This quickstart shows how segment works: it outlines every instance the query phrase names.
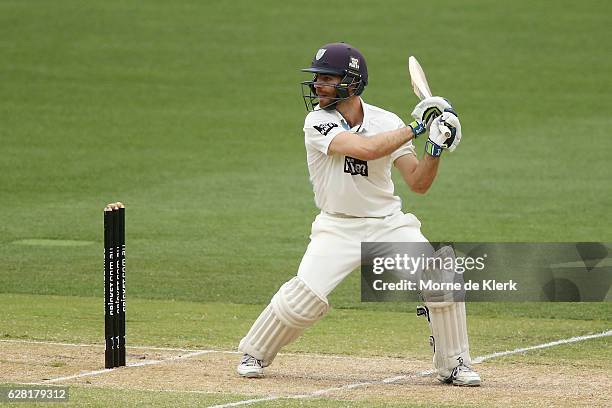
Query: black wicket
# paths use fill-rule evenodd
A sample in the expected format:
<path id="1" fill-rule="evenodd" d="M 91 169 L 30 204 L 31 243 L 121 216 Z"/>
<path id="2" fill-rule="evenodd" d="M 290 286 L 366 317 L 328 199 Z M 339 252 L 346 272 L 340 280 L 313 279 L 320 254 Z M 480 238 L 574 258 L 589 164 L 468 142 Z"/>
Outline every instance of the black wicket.
<path id="1" fill-rule="evenodd" d="M 105 320 L 105 368 L 112 368 L 126 365 L 125 336 L 125 229 L 125 209 L 122 203 L 114 203 L 106 206 L 104 210 L 104 239 L 105 247 L 104 256 L 105 260 L 104 264 Z"/>
<path id="2" fill-rule="evenodd" d="M 119 211 L 119 236 L 120 248 L 119 263 L 120 267 L 119 272 L 119 317 L 119 366 L 126 366 L 125 321 L 125 311 L 126 307 L 125 294 L 125 209 L 122 205 Z"/>

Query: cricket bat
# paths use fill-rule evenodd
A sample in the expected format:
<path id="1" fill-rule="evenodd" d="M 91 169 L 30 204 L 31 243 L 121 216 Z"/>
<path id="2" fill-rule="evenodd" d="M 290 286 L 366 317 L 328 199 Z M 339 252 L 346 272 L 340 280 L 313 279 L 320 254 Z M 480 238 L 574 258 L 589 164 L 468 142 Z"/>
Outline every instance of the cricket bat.
<path id="1" fill-rule="evenodd" d="M 429 86 L 424 72 L 419 62 L 414 56 L 410 56 L 408 65 L 411 82 L 413 90 L 416 96 L 421 100 L 432 96 L 432 94 Z M 452 136 L 450 130 L 447 126 L 441 124 L 439 126 L 440 131 L 448 137 Z"/>

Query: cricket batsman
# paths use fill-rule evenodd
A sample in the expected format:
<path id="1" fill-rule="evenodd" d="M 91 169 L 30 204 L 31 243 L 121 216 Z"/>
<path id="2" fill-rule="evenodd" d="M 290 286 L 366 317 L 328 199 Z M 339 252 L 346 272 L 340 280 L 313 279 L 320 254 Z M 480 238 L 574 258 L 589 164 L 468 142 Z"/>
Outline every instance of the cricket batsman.
<path id="1" fill-rule="evenodd" d="M 316 204 L 321 211 L 314 220 L 309 243 L 295 277 L 282 285 L 239 344 L 239 350 L 244 354 L 237 368 L 238 373 L 245 377 L 262 377 L 265 367 L 270 365 L 281 348 L 298 338 L 306 329 L 322 318 L 329 308 L 328 296 L 341 281 L 361 264 L 361 242 L 428 242 L 420 230 L 421 223 L 414 214 L 402 212 L 401 198 L 394 195 L 394 185 L 391 178 L 391 167 L 395 166 L 413 193 L 425 194 L 435 179 L 443 151 L 454 151 L 461 139 L 461 124 L 451 105 L 442 97 L 427 98 L 418 103 L 412 113 L 413 120 L 408 126 L 395 114 L 366 103 L 361 96 L 368 83 L 368 72 L 365 59 L 357 49 L 347 43 L 332 43 L 323 46 L 316 53 L 309 68 L 301 70 L 315 75 L 311 80 L 302 82 L 303 96 L 308 112 L 303 126 L 308 167 Z M 467 333 L 465 306 L 463 302 L 436 302 L 423 293 L 425 306 L 418 309 L 427 316 L 432 334 L 430 338 L 434 354 L 433 363 L 440 382 L 462 386 L 479 386 L 481 379 L 471 366 Z M 424 156 L 418 160 L 412 140 L 428 132 Z M 450 134 L 441 132 L 444 126 L 451 130 Z"/>

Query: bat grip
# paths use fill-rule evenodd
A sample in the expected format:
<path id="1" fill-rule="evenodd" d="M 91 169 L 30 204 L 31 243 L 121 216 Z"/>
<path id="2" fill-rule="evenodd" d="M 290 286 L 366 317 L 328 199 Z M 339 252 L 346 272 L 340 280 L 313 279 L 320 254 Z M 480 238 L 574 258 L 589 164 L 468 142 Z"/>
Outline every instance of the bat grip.
<path id="1" fill-rule="evenodd" d="M 452 134 L 449 128 L 446 126 L 442 124 L 438 124 L 440 132 L 444 134 L 447 138 L 451 137 L 451 133 Z"/>

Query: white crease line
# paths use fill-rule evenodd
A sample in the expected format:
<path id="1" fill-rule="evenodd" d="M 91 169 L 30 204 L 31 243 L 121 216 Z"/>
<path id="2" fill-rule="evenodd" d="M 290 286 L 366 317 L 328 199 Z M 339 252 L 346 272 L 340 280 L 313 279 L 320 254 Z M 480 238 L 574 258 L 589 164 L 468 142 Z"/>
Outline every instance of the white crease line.
<path id="1" fill-rule="evenodd" d="M 51 383 L 77 378 L 96 375 L 101 374 L 113 371 L 110 369 L 103 369 L 101 370 L 90 371 L 83 373 L 69 376 L 61 377 L 56 378 L 47 380 L 43 380 L 43 383 Z"/>
<path id="2" fill-rule="evenodd" d="M 125 366 L 125 368 L 119 367 L 118 370 L 123 370 L 129 368 L 151 365 L 159 364 L 167 362 L 180 360 L 189 358 L 201 355 L 216 352 L 213 350 L 203 350 L 178 356 L 174 356 L 166 359 L 160 360 L 150 360 L 142 362 L 135 363 L 131 363 Z M 98 375 L 108 373 L 115 371 L 115 369 L 104 369 L 100 370 L 90 371 L 82 373 L 69 376 L 55 378 L 43 381 L 46 383 L 52 383 L 59 382 L 67 380 L 79 378 Z"/>
<path id="3" fill-rule="evenodd" d="M 283 396 L 271 396 L 247 400 L 240 401 L 219 405 L 211 406 L 207 408 L 225 408 L 251 404 L 268 401 L 282 399 L 303 399 L 312 398 L 327 394 L 332 392 L 358 388 L 376 384 L 388 384 L 409 378 L 409 375 L 401 375 L 377 381 L 354 383 L 326 389 L 318 390 L 307 394 L 303 394 Z M 428 370 L 415 374 L 418 376 L 430 375 L 434 371 Z"/>
<path id="4" fill-rule="evenodd" d="M 391 383 L 405 378 L 406 377 L 402 375 L 402 376 L 393 377 L 382 380 L 383 383 Z"/>
<path id="5" fill-rule="evenodd" d="M 333 359 L 370 360 L 373 358 L 387 359 L 391 360 L 400 358 L 402 357 L 374 356 L 363 357 L 359 356 L 339 355 L 308 353 L 279 353 L 279 356 L 288 356 L 307 357 Z M 71 347 L 88 347 L 105 348 L 104 344 L 99 344 L 51 342 L 42 340 L 1 339 L 0 342 L 19 344 L 30 344 L 51 345 Z M 172 348 L 168 347 L 161 347 L 138 345 L 126 346 L 127 349 L 157 350 L 162 351 L 190 352 L 205 351 L 198 349 Z M 223 354 L 242 354 L 242 352 L 229 350 L 206 350 L 206 351 Z"/>
<path id="6" fill-rule="evenodd" d="M 580 341 L 609 336 L 612 336 L 612 330 L 608 331 L 591 335 L 578 336 L 567 339 L 563 339 L 551 342 L 529 347 L 521 348 L 510 351 L 498 352 L 483 356 L 477 357 L 473 360 L 473 363 L 476 364 L 486 360 L 503 356 L 510 355 L 533 350 L 547 348 L 552 347 L 558 345 L 568 344 Z"/>
<path id="7" fill-rule="evenodd" d="M 103 344 L 86 344 L 70 343 L 54 342 L 34 340 L 6 339 L 1 339 L 0 342 L 12 343 L 21 344 L 30 344 L 53 345 L 71 347 L 96 347 L 103 348 L 106 346 Z M 154 350 L 167 351 L 190 352 L 200 351 L 196 349 L 173 348 L 165 347 L 143 346 L 135 345 L 133 346 L 126 346 L 127 349 L 135 349 Z M 230 353 L 235 353 L 233 352 L 227 352 Z"/>
<path id="8" fill-rule="evenodd" d="M 312 398 L 336 391 L 358 388 L 378 384 L 387 384 L 407 379 L 410 375 L 402 375 L 375 381 L 365 382 L 349 384 L 337 387 L 319 390 L 306 394 L 282 396 L 272 396 L 240 401 L 224 404 L 210 406 L 207 408 L 226 408 L 252 404 L 260 402 L 282 399 L 301 399 Z M 612 336 L 612 329 L 608 331 L 591 335 L 578 336 L 567 339 L 563 339 L 529 347 L 519 348 L 509 351 L 499 352 L 477 357 L 473 360 L 473 364 L 478 364 L 490 359 L 540 349 L 582 341 L 601 337 Z M 427 376 L 433 374 L 434 370 L 426 370 L 417 374 L 417 376 Z"/>
<path id="9" fill-rule="evenodd" d="M 11 339 L 0 339 L 0 342 L 6 343 L 23 344 L 33 344 L 50 345 L 54 345 L 72 347 L 104 347 L 104 344 L 83 344 L 65 343 L 45 341 L 33 340 Z"/>

